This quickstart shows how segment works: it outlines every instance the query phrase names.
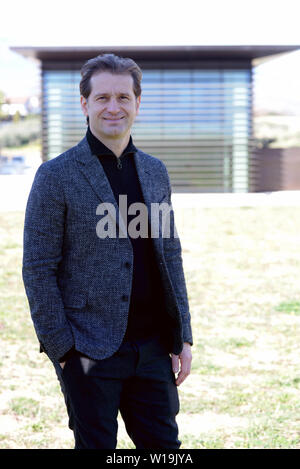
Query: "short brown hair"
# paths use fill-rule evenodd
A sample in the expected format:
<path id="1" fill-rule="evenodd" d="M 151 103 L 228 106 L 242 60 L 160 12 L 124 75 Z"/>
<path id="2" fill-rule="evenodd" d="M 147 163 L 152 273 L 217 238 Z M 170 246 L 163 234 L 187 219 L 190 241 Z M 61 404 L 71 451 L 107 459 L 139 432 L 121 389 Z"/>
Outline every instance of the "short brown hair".
<path id="1" fill-rule="evenodd" d="M 142 72 L 140 68 L 132 59 L 120 57 L 113 54 L 101 54 L 89 60 L 82 66 L 81 70 L 80 93 L 86 100 L 91 92 L 91 84 L 90 82 L 92 75 L 101 72 L 108 72 L 114 74 L 130 74 L 133 79 L 133 89 L 136 97 L 141 96 L 141 86 Z"/>

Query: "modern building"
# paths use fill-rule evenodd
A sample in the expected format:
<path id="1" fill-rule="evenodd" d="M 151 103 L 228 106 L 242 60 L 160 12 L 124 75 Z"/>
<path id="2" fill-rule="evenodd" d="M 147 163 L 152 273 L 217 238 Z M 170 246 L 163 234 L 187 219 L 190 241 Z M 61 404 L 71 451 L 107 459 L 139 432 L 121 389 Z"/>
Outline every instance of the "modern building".
<path id="1" fill-rule="evenodd" d="M 43 159 L 53 158 L 78 142 L 86 133 L 86 120 L 81 111 L 79 88 L 81 66 L 88 59 L 102 53 L 110 53 L 133 58 L 143 70 L 142 94 L 142 104 L 132 133 L 136 146 L 164 161 L 168 169 L 175 192 L 250 192 L 255 176 L 252 129 L 253 60 L 266 60 L 275 55 L 298 50 L 298 46 L 181 46 L 149 47 L 12 47 L 12 51 L 40 60 L 42 81 L 42 125 Z"/>

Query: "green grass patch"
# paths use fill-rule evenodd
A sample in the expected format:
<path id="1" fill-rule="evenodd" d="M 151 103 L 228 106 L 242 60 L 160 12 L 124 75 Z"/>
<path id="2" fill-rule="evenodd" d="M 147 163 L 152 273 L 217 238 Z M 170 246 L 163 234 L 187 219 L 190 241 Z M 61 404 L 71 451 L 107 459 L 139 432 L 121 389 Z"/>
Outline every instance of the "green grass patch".
<path id="1" fill-rule="evenodd" d="M 300 302 L 298 301 L 292 301 L 290 302 L 283 302 L 278 305 L 275 309 L 276 311 L 281 312 L 288 314 L 295 315 L 300 315 Z"/>
<path id="2" fill-rule="evenodd" d="M 27 417 L 35 417 L 39 414 L 40 405 L 39 401 L 37 401 L 31 398 L 23 397 L 16 397 L 10 401 L 10 407 L 11 411 L 17 415 Z"/>

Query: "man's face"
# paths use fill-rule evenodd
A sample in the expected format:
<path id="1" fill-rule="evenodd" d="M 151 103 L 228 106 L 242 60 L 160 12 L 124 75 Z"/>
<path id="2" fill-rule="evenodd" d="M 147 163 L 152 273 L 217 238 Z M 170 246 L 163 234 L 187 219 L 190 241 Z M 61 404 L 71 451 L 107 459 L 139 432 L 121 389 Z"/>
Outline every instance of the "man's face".
<path id="1" fill-rule="evenodd" d="M 133 77 L 129 74 L 112 74 L 108 72 L 99 72 L 91 77 L 91 92 L 87 100 L 81 95 L 81 105 L 84 115 L 89 117 L 89 125 L 93 134 L 101 140 L 114 139 L 120 139 L 129 136 L 131 128 L 139 109 L 140 101 L 140 97 L 136 97 L 133 90 Z"/>

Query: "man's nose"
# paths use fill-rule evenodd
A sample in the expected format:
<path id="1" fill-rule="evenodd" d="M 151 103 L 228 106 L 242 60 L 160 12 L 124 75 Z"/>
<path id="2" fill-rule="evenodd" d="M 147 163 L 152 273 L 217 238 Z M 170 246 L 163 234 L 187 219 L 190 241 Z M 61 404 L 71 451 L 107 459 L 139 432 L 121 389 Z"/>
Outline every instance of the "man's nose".
<path id="1" fill-rule="evenodd" d="M 119 106 L 118 102 L 115 98 L 111 98 L 108 103 L 107 110 L 112 113 L 115 113 L 119 112 Z"/>

